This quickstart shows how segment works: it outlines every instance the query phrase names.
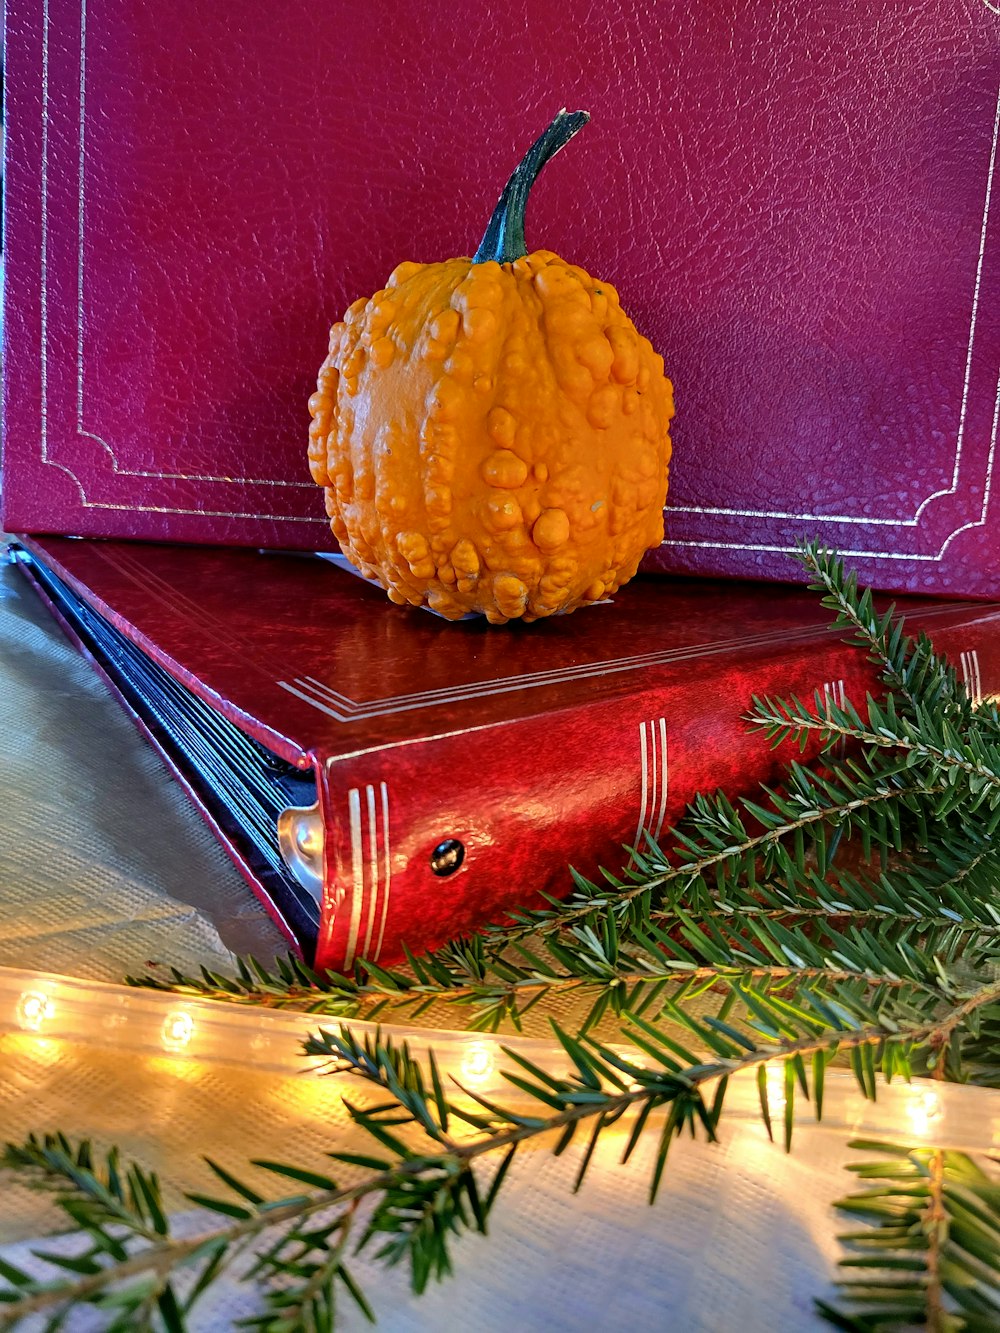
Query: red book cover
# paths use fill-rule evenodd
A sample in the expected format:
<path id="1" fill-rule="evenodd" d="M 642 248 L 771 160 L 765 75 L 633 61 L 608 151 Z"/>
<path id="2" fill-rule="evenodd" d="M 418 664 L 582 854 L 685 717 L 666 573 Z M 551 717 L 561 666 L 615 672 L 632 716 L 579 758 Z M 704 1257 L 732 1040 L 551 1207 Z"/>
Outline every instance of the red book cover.
<path id="1" fill-rule="evenodd" d="M 665 542 L 646 562 L 659 571 L 796 579 L 789 551 L 802 533 L 836 547 L 872 586 L 978 597 L 1000 595 L 1000 512 L 991 489 L 1000 402 L 1000 190 L 994 189 L 1000 104 L 1000 14 L 988 0 L 761 4 L 607 3 L 572 18 L 553 0 L 523 0 L 498 18 L 495 4 L 396 6 L 250 0 L 236 6 L 177 0 L 168 10 L 127 0 L 7 0 L 4 519 L 9 530 L 272 547 L 334 550 L 319 491 L 306 472 L 307 404 L 332 324 L 352 301 L 381 287 L 397 263 L 472 254 L 510 168 L 560 105 L 587 107 L 593 123 L 543 174 L 529 208 L 528 237 L 617 286 L 625 309 L 666 360 L 678 401 Z"/>
<path id="2" fill-rule="evenodd" d="M 863 653 L 842 643 L 815 597 L 798 589 L 698 580 L 635 580 L 610 604 L 499 631 L 479 619 L 450 624 L 424 611 L 391 606 L 380 590 L 318 558 L 219 549 L 51 538 L 27 543 L 48 569 L 208 707 L 316 782 L 317 809 L 289 815 L 292 845 L 318 865 L 314 921 L 303 925 L 268 874 L 259 874 L 240 837 L 238 800 L 212 806 L 185 782 L 254 887 L 309 955 L 340 969 L 362 956 L 388 963 L 400 958 L 403 941 L 416 952 L 500 918 L 508 909 L 571 890 L 570 862 L 587 875 L 621 867 L 628 847 L 676 822 L 696 790 L 746 791 L 755 781 L 770 779 L 781 756 L 740 720 L 754 694 L 811 696 L 816 690 L 860 698 L 876 683 Z M 925 628 L 958 665 L 975 699 L 1000 691 L 1000 607 L 912 598 L 904 605 L 909 629 Z M 155 717 L 144 728 L 184 778 Z"/>

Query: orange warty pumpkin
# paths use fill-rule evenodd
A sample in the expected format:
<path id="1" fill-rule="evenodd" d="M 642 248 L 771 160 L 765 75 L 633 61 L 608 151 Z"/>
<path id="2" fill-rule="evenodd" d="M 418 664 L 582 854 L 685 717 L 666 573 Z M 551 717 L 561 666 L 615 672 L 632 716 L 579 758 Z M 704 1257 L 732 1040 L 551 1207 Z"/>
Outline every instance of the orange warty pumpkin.
<path id="1" fill-rule="evenodd" d="M 495 623 L 536 619 L 603 599 L 632 577 L 645 550 L 662 541 L 673 399 L 661 358 L 622 311 L 615 288 L 546 250 L 527 253 L 523 229 L 527 193 L 545 162 L 589 119 L 588 113 L 563 111 L 529 151 L 506 187 L 476 257 L 429 264 L 402 263 L 392 272 L 384 289 L 354 303 L 331 331 L 329 349 L 312 399 L 309 459 L 313 479 L 324 488 L 332 530 L 348 558 L 368 577 L 381 582 L 394 602 L 428 606 L 451 620 L 476 611 Z"/>

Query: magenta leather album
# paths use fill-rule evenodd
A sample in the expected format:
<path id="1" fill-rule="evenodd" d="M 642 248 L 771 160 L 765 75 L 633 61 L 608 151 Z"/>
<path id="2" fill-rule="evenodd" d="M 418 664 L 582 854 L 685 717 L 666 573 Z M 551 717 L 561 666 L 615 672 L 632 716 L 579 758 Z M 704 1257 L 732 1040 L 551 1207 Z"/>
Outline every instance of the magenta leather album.
<path id="1" fill-rule="evenodd" d="M 664 359 L 677 401 L 664 543 L 646 557 L 646 570 L 781 580 L 801 577 L 788 553 L 801 535 L 822 539 L 875 587 L 979 598 L 1000 597 L 1000 504 L 992 481 L 1000 407 L 1000 197 L 995 180 L 1000 102 L 1000 10 L 991 0 L 683 3 L 612 0 L 574 16 L 553 0 L 514 0 L 498 23 L 496 4 L 371 3 L 175 0 L 165 8 L 126 0 L 8 0 L 6 8 L 6 158 L 3 514 L 8 531 L 311 550 L 337 549 L 306 460 L 309 401 L 333 322 L 402 263 L 471 255 L 512 166 L 560 106 L 587 108 L 592 121 L 538 180 L 526 218 L 529 248 L 550 250 L 616 288 L 625 311 Z"/>

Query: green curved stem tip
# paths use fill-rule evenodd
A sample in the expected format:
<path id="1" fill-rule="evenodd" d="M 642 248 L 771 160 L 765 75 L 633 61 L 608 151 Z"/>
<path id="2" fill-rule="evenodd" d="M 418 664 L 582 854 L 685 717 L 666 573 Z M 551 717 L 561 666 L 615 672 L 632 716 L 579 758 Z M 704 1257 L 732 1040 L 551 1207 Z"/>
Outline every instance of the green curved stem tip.
<path id="1" fill-rule="evenodd" d="M 472 260 L 477 263 L 489 262 L 510 263 L 528 254 L 524 231 L 525 210 L 529 193 L 543 166 L 591 119 L 587 111 L 570 112 L 563 109 L 530 148 L 508 181 L 491 218 L 482 241 Z"/>

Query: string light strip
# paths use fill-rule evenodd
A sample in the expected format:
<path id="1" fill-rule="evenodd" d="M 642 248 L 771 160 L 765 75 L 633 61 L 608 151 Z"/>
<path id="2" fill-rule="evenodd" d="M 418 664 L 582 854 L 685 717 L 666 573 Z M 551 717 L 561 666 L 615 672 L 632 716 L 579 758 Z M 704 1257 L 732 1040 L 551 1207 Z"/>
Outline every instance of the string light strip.
<path id="1" fill-rule="evenodd" d="M 375 1031 L 375 1024 L 288 1011 L 278 1011 L 15 969 L 0 968 L 0 1074 L 3 1078 L 3 1047 L 7 1034 L 131 1054 L 149 1054 L 208 1064 L 229 1064 L 283 1076 L 309 1072 L 310 1061 L 300 1054 L 303 1039 L 319 1027 L 336 1028 L 343 1024 L 359 1035 Z M 969 1152 L 996 1152 L 1000 1146 L 1000 1106 L 987 1090 L 924 1080 L 880 1086 L 877 1103 L 866 1102 L 848 1070 L 831 1069 L 826 1074 L 822 1128 L 834 1133 L 920 1140 Z M 514 1063 L 505 1057 L 504 1047 L 538 1064 L 557 1078 L 572 1072 L 564 1050 L 552 1040 L 380 1024 L 382 1032 L 396 1041 L 406 1041 L 417 1060 L 432 1049 L 443 1077 L 454 1079 L 470 1090 L 517 1107 L 524 1096 L 503 1078 L 502 1070 Z M 734 1079 L 727 1096 L 727 1119 L 759 1120 L 760 1112 L 755 1078 L 743 1076 Z M 768 1088 L 772 1117 L 780 1117 L 784 1104 L 784 1068 L 778 1063 L 768 1067 Z M 796 1117 L 801 1125 L 814 1122 L 809 1105 L 799 1098 Z M 636 1060 L 638 1053 L 630 1048 L 622 1052 Z"/>

